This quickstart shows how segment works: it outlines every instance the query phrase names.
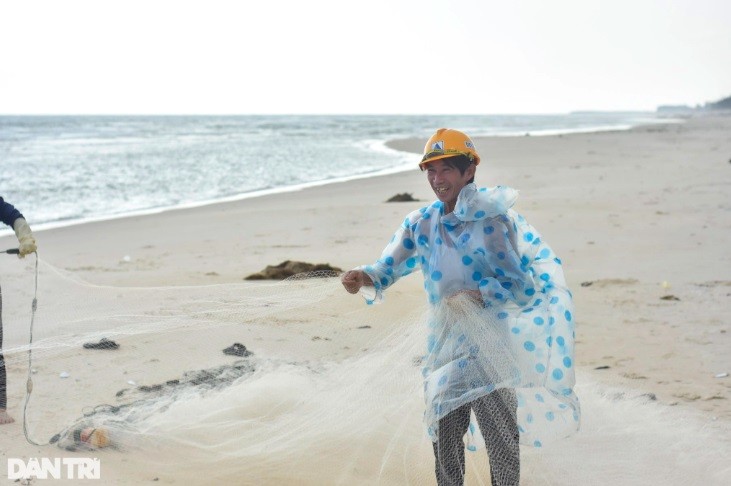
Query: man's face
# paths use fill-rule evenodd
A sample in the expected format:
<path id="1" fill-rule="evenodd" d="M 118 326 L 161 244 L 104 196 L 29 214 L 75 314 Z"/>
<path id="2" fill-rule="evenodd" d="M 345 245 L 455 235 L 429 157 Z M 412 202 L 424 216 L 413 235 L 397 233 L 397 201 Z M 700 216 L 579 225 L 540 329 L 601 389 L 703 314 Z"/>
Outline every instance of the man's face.
<path id="1" fill-rule="evenodd" d="M 427 174 L 427 178 L 432 189 L 440 201 L 446 204 L 446 208 L 450 211 L 454 209 L 458 196 L 461 190 L 474 175 L 475 167 L 472 163 L 462 175 L 458 168 L 449 166 L 442 159 L 428 164 L 425 170 Z"/>

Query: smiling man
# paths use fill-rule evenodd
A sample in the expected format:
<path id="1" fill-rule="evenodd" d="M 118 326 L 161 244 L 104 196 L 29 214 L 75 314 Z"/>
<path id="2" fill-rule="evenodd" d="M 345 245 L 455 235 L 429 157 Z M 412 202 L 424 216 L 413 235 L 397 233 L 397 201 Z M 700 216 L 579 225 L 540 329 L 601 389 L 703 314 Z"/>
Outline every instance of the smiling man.
<path id="1" fill-rule="evenodd" d="M 480 158 L 471 139 L 459 130 L 439 129 L 426 143 L 420 166 L 438 200 L 408 215 L 375 264 L 352 269 L 340 278 L 348 293 L 362 292 L 369 304 L 380 301 L 385 290 L 401 277 L 421 268 L 430 307 L 427 348 L 423 363 L 426 426 L 433 443 L 438 485 L 463 485 L 465 470 L 465 446 L 463 438 L 470 428 L 471 411 L 475 416 L 487 448 L 493 485 L 518 485 L 520 476 L 519 441 L 539 448 L 556 428 L 562 437 L 578 429 L 579 405 L 574 393 L 573 350 L 574 337 L 572 297 L 565 284 L 560 260 L 521 215 L 511 209 L 518 193 L 509 187 L 477 188 L 473 181 Z"/>

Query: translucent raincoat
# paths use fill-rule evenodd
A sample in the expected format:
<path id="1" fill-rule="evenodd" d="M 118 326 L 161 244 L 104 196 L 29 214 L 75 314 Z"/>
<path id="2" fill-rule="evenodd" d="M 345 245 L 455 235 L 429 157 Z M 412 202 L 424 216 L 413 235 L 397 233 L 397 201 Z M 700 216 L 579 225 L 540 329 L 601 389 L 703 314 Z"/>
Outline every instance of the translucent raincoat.
<path id="1" fill-rule="evenodd" d="M 368 303 L 380 302 L 384 291 L 401 277 L 421 268 L 430 305 L 427 351 L 424 361 L 425 421 L 430 434 L 435 440 L 439 419 L 461 406 L 500 388 L 515 388 L 518 403 L 517 419 L 522 443 L 539 447 L 552 438 L 567 436 L 578 429 L 580 409 L 574 391 L 574 323 L 572 297 L 565 283 L 560 260 L 523 217 L 511 209 L 517 197 L 517 190 L 502 186 L 478 189 L 472 182 L 461 190 L 453 213 L 444 215 L 444 203 L 438 201 L 409 214 L 375 264 L 359 267 L 374 281 L 374 287 L 362 288 Z M 482 307 L 459 291 L 479 291 L 484 302 Z"/>

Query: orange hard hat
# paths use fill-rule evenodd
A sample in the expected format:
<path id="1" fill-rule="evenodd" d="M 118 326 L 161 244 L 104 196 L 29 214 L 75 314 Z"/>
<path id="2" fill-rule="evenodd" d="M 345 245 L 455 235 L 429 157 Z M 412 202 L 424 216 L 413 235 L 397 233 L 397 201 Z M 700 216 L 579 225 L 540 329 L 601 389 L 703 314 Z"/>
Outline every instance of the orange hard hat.
<path id="1" fill-rule="evenodd" d="M 425 146 L 423 157 L 419 165 L 423 168 L 424 165 L 434 161 L 459 155 L 465 155 L 477 165 L 480 163 L 480 158 L 471 139 L 464 133 L 454 129 L 440 128 L 430 137 Z"/>

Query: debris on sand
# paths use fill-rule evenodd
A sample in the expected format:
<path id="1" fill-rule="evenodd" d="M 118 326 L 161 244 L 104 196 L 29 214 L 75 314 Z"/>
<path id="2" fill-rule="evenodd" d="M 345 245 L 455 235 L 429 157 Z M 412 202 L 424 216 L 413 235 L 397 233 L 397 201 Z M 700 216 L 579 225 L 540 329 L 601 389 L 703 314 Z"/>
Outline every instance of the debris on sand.
<path id="1" fill-rule="evenodd" d="M 673 295 L 665 295 L 660 298 L 661 300 L 672 301 L 679 301 L 681 300 L 677 297 Z"/>
<path id="2" fill-rule="evenodd" d="M 342 269 L 327 264 L 314 264 L 303 262 L 287 260 L 275 266 L 268 266 L 262 271 L 248 276 L 243 280 L 283 280 L 297 274 L 322 271 L 336 273 L 342 272 Z"/>
<path id="3" fill-rule="evenodd" d="M 242 357 L 247 357 L 253 354 L 251 351 L 247 350 L 246 346 L 242 344 L 237 342 L 223 350 L 224 354 Z"/>
<path id="4" fill-rule="evenodd" d="M 405 202 L 420 201 L 417 199 L 413 198 L 412 194 L 410 193 L 397 193 L 397 194 L 388 199 L 386 202 Z"/>
<path id="5" fill-rule="evenodd" d="M 255 369 L 253 363 L 247 360 L 238 360 L 232 364 L 206 369 L 185 372 L 181 378 L 168 380 L 163 384 L 144 385 L 136 387 L 134 390 L 126 389 L 119 390 L 116 394 L 117 399 L 127 395 L 131 392 L 136 391 L 145 394 L 156 393 L 156 395 L 168 395 L 176 391 L 193 388 L 201 390 L 210 390 L 224 387 L 229 385 L 242 376 L 252 373 Z M 131 404 L 128 404 L 117 407 L 112 411 L 116 413 L 119 409 L 123 409 Z"/>
<path id="6" fill-rule="evenodd" d="M 105 338 L 101 338 L 100 342 L 94 343 L 84 343 L 82 348 L 89 349 L 98 349 L 111 350 L 115 350 L 119 348 L 119 344 L 112 340 Z"/>

